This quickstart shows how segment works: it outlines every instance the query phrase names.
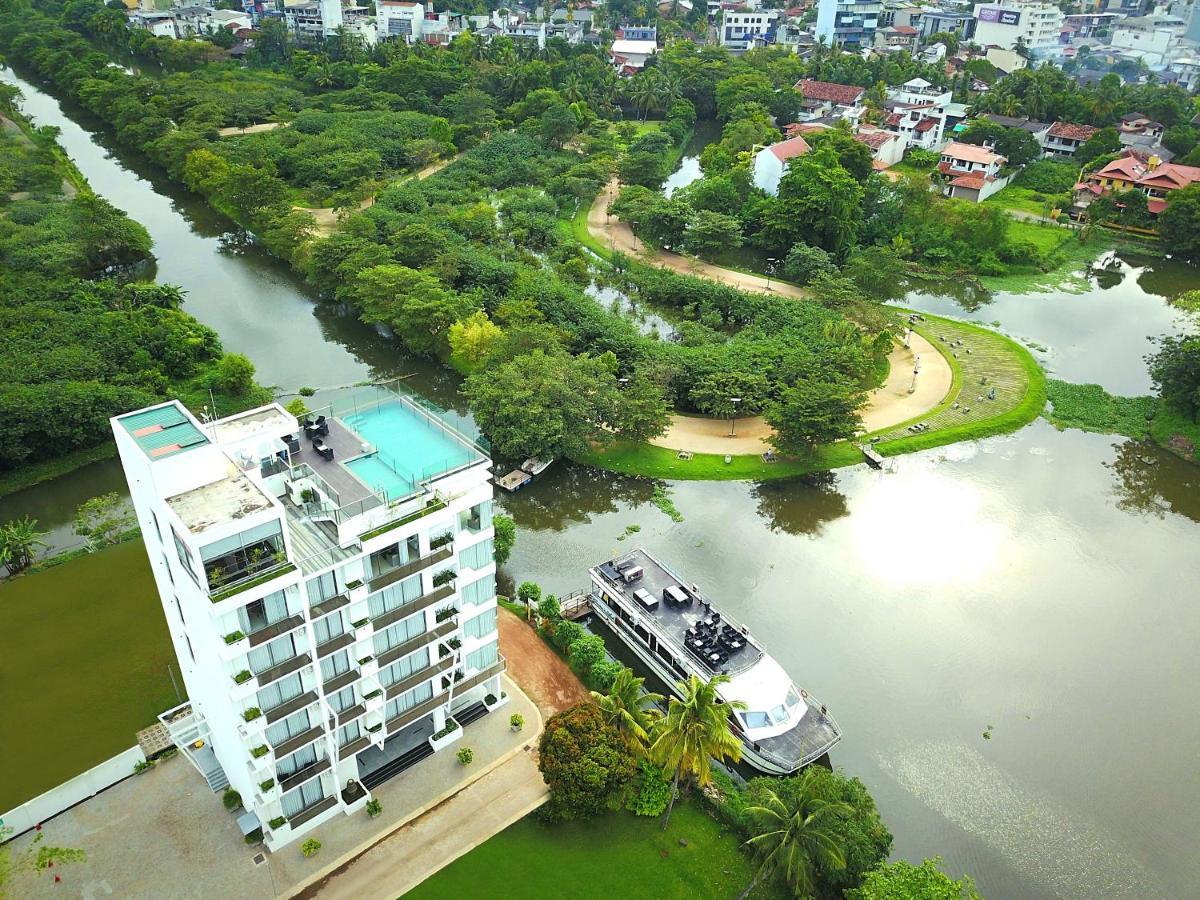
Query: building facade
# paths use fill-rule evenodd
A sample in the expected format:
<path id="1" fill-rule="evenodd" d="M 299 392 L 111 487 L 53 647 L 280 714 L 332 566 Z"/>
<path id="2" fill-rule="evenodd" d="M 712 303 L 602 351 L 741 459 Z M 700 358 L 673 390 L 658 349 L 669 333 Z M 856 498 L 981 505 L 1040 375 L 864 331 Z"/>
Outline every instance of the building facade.
<path id="1" fill-rule="evenodd" d="M 498 703 L 503 662 L 498 650 L 490 461 L 482 443 L 424 405 L 387 389 L 358 390 L 345 408 L 305 425 L 276 404 L 205 423 L 174 401 L 116 417 L 112 428 L 189 699 L 160 717 L 178 745 L 215 791 L 231 785 L 244 804 L 243 831 L 261 828 L 267 848 L 277 850 L 334 816 L 362 809 L 373 787 L 461 736 L 464 725 Z"/>
<path id="2" fill-rule="evenodd" d="M 873 47 L 883 5 L 880 0 L 819 0 L 815 36 L 830 46 Z"/>
<path id="3" fill-rule="evenodd" d="M 974 42 L 982 46 L 994 45 L 1006 50 L 1014 50 L 1023 44 L 1033 55 L 1053 53 L 1059 46 L 1064 17 L 1062 11 L 1055 5 L 1043 2 L 1021 2 L 1017 0 L 1001 0 L 1001 2 L 977 4 L 974 9 L 975 25 Z"/>
<path id="4" fill-rule="evenodd" d="M 752 48 L 757 44 L 773 43 L 776 26 L 781 16 L 780 10 L 724 10 L 720 30 L 720 44 L 734 51 L 744 51 Z"/>

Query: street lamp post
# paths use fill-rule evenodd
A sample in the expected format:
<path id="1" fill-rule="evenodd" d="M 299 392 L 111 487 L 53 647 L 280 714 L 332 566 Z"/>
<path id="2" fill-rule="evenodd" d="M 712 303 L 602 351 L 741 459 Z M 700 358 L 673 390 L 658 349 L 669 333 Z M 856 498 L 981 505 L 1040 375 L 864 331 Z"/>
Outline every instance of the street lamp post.
<path id="1" fill-rule="evenodd" d="M 771 291 L 771 278 L 774 273 L 776 260 L 773 258 L 766 258 L 766 273 L 767 279 L 766 290 Z"/>
<path id="2" fill-rule="evenodd" d="M 730 436 L 735 436 L 735 427 L 737 415 L 737 408 L 743 398 L 734 398 L 730 398 L 730 401 L 733 405 L 733 414 L 731 418 L 731 429 Z"/>

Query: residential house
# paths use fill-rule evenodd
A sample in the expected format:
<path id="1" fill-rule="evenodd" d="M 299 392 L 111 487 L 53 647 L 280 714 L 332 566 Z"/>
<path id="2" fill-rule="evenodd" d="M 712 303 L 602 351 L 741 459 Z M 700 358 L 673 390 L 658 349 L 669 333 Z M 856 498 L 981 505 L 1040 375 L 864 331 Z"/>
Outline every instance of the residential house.
<path id="1" fill-rule="evenodd" d="M 370 388 L 340 409 L 306 425 L 277 404 L 202 422 L 176 400 L 115 417 L 112 429 L 188 701 L 159 716 L 173 742 L 215 793 L 229 787 L 241 795 L 243 832 L 260 832 L 268 850 L 278 851 L 340 815 L 361 815 L 373 788 L 470 732 L 471 722 L 500 704 L 503 661 L 498 646 L 490 461 L 475 435 L 460 431 L 447 415 L 383 388 Z"/>
<path id="2" fill-rule="evenodd" d="M 616 31 L 609 53 L 613 65 L 621 75 L 632 75 L 644 68 L 647 60 L 657 52 L 656 28 L 621 28 Z"/>
<path id="3" fill-rule="evenodd" d="M 781 10 L 750 10 L 722 10 L 722 19 L 719 31 L 721 44 L 735 52 L 749 50 L 757 44 L 774 43 L 774 34 L 781 15 Z"/>
<path id="4" fill-rule="evenodd" d="M 848 119 L 852 124 L 856 124 L 865 111 L 863 100 L 867 90 L 858 86 L 804 79 L 796 83 L 794 87 L 803 97 L 799 121 L 810 121 L 826 117 Z"/>
<path id="5" fill-rule="evenodd" d="M 952 103 L 952 92 L 937 87 L 924 79 L 915 78 L 898 87 L 889 88 L 886 106 L 888 111 L 884 124 L 886 129 L 902 136 L 909 148 L 914 146 L 928 150 L 937 150 L 943 144 L 947 117 L 947 107 Z"/>
<path id="6" fill-rule="evenodd" d="M 916 53 L 919 32 L 915 27 L 908 25 L 893 25 L 878 29 L 875 34 L 875 49 L 890 52 L 903 50 L 912 54 Z"/>
<path id="7" fill-rule="evenodd" d="M 176 39 L 180 37 L 177 23 L 172 13 L 165 11 L 143 10 L 134 10 L 127 15 L 130 26 L 150 32 L 153 36 Z"/>
<path id="8" fill-rule="evenodd" d="M 376 0 L 376 19 L 377 35 L 380 40 L 399 38 L 410 44 L 422 40 L 425 11 L 423 4 L 406 0 Z"/>
<path id="9" fill-rule="evenodd" d="M 1017 128 L 1028 132 L 1037 140 L 1039 145 L 1044 147 L 1047 135 L 1051 127 L 1050 123 L 1045 123 L 1023 117 L 1012 117 L 988 113 L 983 114 L 983 118 L 1007 128 Z"/>
<path id="10" fill-rule="evenodd" d="M 872 150 L 873 166 L 878 171 L 899 163 L 902 159 L 907 147 L 904 137 L 897 133 L 885 129 L 863 125 L 854 134 L 855 139 L 864 144 Z"/>
<path id="11" fill-rule="evenodd" d="M 772 196 L 777 195 L 780 181 L 790 160 L 808 153 L 812 149 L 802 136 L 798 135 L 780 142 L 764 147 L 755 154 L 752 170 L 752 179 L 755 186 L 765 191 Z"/>
<path id="12" fill-rule="evenodd" d="M 1091 126 L 1081 125 L 1059 121 L 1054 123 L 1048 131 L 1043 145 L 1046 156 L 1068 157 L 1073 156 L 1079 146 L 1092 137 L 1099 129 Z"/>
<path id="13" fill-rule="evenodd" d="M 1139 191 L 1147 196 L 1148 212 L 1156 217 L 1165 208 L 1172 192 L 1200 182 L 1200 168 L 1162 161 L 1156 156 L 1143 157 L 1136 150 L 1130 149 L 1122 156 L 1094 172 L 1088 174 L 1085 180 L 1075 186 L 1075 205 L 1083 210 L 1097 197 L 1110 192 Z"/>
<path id="14" fill-rule="evenodd" d="M 937 168 L 946 180 L 945 193 L 949 197 L 977 202 L 981 202 L 1007 185 L 1009 178 L 1001 175 L 1001 170 L 1006 161 L 1005 157 L 983 147 L 957 142 L 950 142 L 941 152 L 941 159 Z"/>
<path id="15" fill-rule="evenodd" d="M 1164 131 L 1164 125 L 1152 120 L 1144 114 L 1139 112 L 1131 112 L 1122 116 L 1118 130 L 1123 135 L 1139 135 L 1156 139 L 1161 137 Z"/>

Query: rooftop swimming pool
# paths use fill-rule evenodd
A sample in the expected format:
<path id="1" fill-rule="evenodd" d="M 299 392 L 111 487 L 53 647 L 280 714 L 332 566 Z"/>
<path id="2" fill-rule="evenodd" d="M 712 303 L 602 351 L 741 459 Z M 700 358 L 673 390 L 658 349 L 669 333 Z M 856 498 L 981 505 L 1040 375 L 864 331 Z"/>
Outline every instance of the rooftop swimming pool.
<path id="1" fill-rule="evenodd" d="M 364 484 L 391 500 L 402 498 L 415 492 L 419 483 L 482 458 L 479 452 L 437 425 L 402 401 L 392 399 L 370 409 L 358 411 L 342 417 L 343 423 L 375 448 L 374 452 L 347 461 L 345 465 Z"/>

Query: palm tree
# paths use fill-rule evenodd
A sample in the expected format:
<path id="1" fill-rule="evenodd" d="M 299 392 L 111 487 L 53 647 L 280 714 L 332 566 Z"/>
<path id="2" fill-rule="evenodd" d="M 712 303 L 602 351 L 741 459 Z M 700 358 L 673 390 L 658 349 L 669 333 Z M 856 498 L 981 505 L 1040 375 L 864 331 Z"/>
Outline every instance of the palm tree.
<path id="1" fill-rule="evenodd" d="M 45 534 L 37 531 L 37 521 L 27 516 L 21 520 L 14 520 L 0 526 L 0 563 L 6 567 L 11 575 L 28 568 L 32 564 L 36 550 L 47 546 L 40 538 Z"/>
<path id="2" fill-rule="evenodd" d="M 652 759 L 666 770 L 674 770 L 671 798 L 663 820 L 662 829 L 667 828 L 682 775 L 693 778 L 700 787 L 711 781 L 711 762 L 712 758 L 741 760 L 741 744 L 730 728 L 729 715 L 732 710 L 743 710 L 747 707 L 742 701 L 724 702 L 715 689 L 731 680 L 725 675 L 717 675 L 706 683 L 693 675 L 677 685 L 684 695 L 682 699 L 672 697 L 666 716 L 659 721 L 649 752 Z"/>
<path id="3" fill-rule="evenodd" d="M 756 832 L 746 843 L 761 860 L 757 873 L 738 899 L 744 900 L 760 881 L 780 872 L 795 896 L 809 897 L 815 894 L 817 866 L 826 869 L 844 869 L 846 864 L 843 846 L 843 836 L 838 829 L 838 817 L 853 812 L 847 804 L 828 800 L 824 795 L 816 771 L 810 768 L 800 775 L 794 794 L 789 791 L 786 802 L 774 790 L 766 789 L 763 805 L 748 807 L 746 811 Z"/>
<path id="4" fill-rule="evenodd" d="M 591 692 L 603 713 L 605 721 L 616 729 L 631 747 L 645 748 L 652 726 L 660 717 L 660 713 L 653 707 L 664 698 L 659 694 L 641 692 L 645 679 L 636 677 L 630 668 L 621 668 L 607 695 Z"/>

